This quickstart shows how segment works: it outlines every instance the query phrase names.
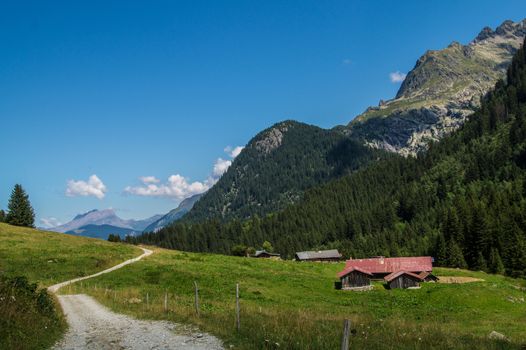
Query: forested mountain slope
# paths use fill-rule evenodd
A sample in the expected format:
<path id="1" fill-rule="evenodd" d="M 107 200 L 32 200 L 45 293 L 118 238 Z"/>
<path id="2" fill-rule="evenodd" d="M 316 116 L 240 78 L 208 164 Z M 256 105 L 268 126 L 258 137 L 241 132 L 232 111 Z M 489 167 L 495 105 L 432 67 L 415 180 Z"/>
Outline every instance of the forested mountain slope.
<path id="1" fill-rule="evenodd" d="M 384 153 L 369 148 L 351 140 L 338 131 L 328 130 L 294 121 L 284 121 L 273 126 L 256 135 L 236 158 L 228 170 L 221 178 L 194 206 L 183 220 L 195 222 L 212 218 L 225 219 L 245 219 L 255 215 L 263 216 L 271 212 L 281 210 L 300 199 L 304 190 L 327 181 L 355 169 Z"/>
<path id="2" fill-rule="evenodd" d="M 179 204 L 177 208 L 173 209 L 169 212 L 156 221 L 147 226 L 143 231 L 146 232 L 153 232 L 157 231 L 166 226 L 182 218 L 185 214 L 189 212 L 195 204 L 204 194 L 197 194 L 185 199 Z"/>
<path id="3" fill-rule="evenodd" d="M 354 173 L 308 191 L 300 202 L 276 214 L 244 222 L 234 221 L 223 225 L 213 220 L 200 224 L 191 225 L 175 224 L 156 233 L 139 237 L 140 242 L 158 244 L 170 248 L 228 253 L 233 245 L 239 243 L 255 246 L 268 239 L 280 253 L 290 257 L 295 251 L 324 246 L 338 247 L 351 256 L 429 254 L 436 257 L 437 264 L 487 270 L 522 276 L 526 275 L 526 58 L 523 47 L 516 54 L 507 72 L 507 84 L 499 80 L 494 90 L 483 99 L 480 110 L 471 116 L 463 127 L 438 143 L 432 144 L 428 152 L 416 158 L 404 158 L 394 155 L 387 159 L 372 163 Z"/>
<path id="4" fill-rule="evenodd" d="M 326 130 L 293 121 L 284 121 L 265 130 L 252 139 L 221 179 L 195 206 L 183 219 L 189 222 L 200 222 L 214 218 L 223 221 L 234 219 L 247 219 L 255 215 L 262 216 L 281 210 L 299 200 L 305 190 L 338 177 L 367 163 L 374 155 L 362 145 L 407 155 L 426 150 L 429 142 L 438 140 L 461 126 L 469 115 L 479 106 L 480 98 L 492 88 L 497 80 L 504 77 L 508 65 L 526 35 L 526 20 L 519 22 L 506 21 L 494 30 L 485 27 L 473 41 L 465 45 L 454 42 L 443 50 L 427 51 L 418 61 L 403 83 L 395 99 L 383 102 L 377 107 L 371 107 L 347 126 Z"/>

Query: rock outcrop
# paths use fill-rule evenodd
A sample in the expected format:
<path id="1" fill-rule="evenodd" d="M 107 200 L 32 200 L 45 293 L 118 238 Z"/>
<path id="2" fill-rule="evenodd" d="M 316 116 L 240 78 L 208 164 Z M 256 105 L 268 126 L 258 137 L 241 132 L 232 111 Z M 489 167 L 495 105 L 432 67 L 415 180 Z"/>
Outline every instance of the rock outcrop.
<path id="1" fill-rule="evenodd" d="M 466 45 L 454 42 L 443 50 L 427 51 L 417 62 L 415 66 L 407 75 L 394 99 L 381 102 L 378 107 L 370 107 L 349 124 L 350 134 L 363 140 L 370 146 L 395 152 L 405 155 L 413 155 L 427 148 L 428 143 L 439 139 L 461 126 L 467 117 L 479 106 L 480 98 L 492 88 L 498 80 L 504 78 L 507 67 L 526 35 L 526 20 L 516 23 L 507 20 L 494 30 L 486 26 L 475 39 Z"/>

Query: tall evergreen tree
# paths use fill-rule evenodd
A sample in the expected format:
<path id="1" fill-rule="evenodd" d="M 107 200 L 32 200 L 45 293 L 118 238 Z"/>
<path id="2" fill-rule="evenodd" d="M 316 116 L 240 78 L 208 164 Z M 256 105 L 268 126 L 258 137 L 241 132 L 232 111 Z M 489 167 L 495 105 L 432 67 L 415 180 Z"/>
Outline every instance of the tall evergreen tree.
<path id="1" fill-rule="evenodd" d="M 486 271 L 488 270 L 488 265 L 487 267 L 486 261 L 482 253 L 479 250 L 475 264 L 472 268 L 475 270 Z"/>
<path id="2" fill-rule="evenodd" d="M 0 223 L 3 222 L 5 222 L 6 218 L 6 215 L 4 210 L 0 210 Z"/>
<path id="3" fill-rule="evenodd" d="M 448 254 L 449 252 L 448 260 L 448 264 L 450 267 L 463 268 L 467 268 L 467 264 L 465 260 L 461 249 L 457 243 L 453 240 L 450 240 L 448 246 Z"/>
<path id="4" fill-rule="evenodd" d="M 443 235 L 439 234 L 435 251 L 435 264 L 438 266 L 447 266 L 448 256 L 447 251 L 447 247 L 446 242 Z"/>
<path id="5" fill-rule="evenodd" d="M 8 209 L 9 211 L 6 218 L 6 222 L 12 225 L 30 227 L 34 227 L 34 212 L 30 202 L 29 197 L 26 193 L 20 184 L 16 184 L 11 194 L 8 205 Z"/>
<path id="6" fill-rule="evenodd" d="M 498 274 L 502 274 L 505 272 L 504 265 L 501 259 L 499 252 L 496 248 L 492 248 L 490 252 L 489 262 L 488 266 L 489 272 Z"/>

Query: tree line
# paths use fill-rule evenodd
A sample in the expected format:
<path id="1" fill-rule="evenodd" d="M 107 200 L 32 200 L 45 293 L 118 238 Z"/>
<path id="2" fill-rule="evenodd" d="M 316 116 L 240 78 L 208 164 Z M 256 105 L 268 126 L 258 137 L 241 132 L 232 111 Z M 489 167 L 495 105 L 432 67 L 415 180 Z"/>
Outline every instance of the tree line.
<path id="1" fill-rule="evenodd" d="M 23 188 L 20 184 L 16 184 L 13 189 L 8 203 L 8 211 L 0 210 L 0 222 L 2 222 L 17 226 L 34 227 L 35 214 L 30 202 L 29 197 Z"/>
<path id="2" fill-rule="evenodd" d="M 233 253 L 232 246 L 239 252 L 239 245 L 252 246 L 267 240 L 271 242 L 276 252 L 291 258 L 296 250 L 338 248 L 347 256 L 360 257 L 379 255 L 390 256 L 433 255 L 436 265 L 474 269 L 517 276 L 526 276 L 526 58 L 523 46 L 515 55 L 507 72 L 506 81 L 499 81 L 493 90 L 481 99 L 481 106 L 460 129 L 438 142 L 430 144 L 428 151 L 415 157 L 404 158 L 393 154 L 374 161 L 352 173 L 308 190 L 299 202 L 282 210 L 262 217 L 254 216 L 247 220 L 231 220 L 225 223 L 216 218 L 196 223 L 188 222 L 175 223 L 155 233 L 148 233 L 136 238 L 136 242 L 159 245 L 168 248 L 202 252 Z"/>

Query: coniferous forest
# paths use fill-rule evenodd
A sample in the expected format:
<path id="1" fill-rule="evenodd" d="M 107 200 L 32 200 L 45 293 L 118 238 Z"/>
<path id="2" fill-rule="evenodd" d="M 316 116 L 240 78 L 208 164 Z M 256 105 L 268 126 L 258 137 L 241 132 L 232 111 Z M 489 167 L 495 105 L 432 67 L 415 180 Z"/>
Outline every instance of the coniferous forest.
<path id="1" fill-rule="evenodd" d="M 198 223 L 186 222 L 176 223 L 156 233 L 145 234 L 132 240 L 174 249 L 204 252 L 231 253 L 234 246 L 244 245 L 259 248 L 264 241 L 269 241 L 276 251 L 287 257 L 292 257 L 295 251 L 322 248 L 339 248 L 344 256 L 361 257 L 378 255 L 395 256 L 431 254 L 439 266 L 461 267 L 516 276 L 526 276 L 526 58 L 523 46 L 516 54 L 508 70 L 506 81 L 499 81 L 493 90 L 482 99 L 481 106 L 460 129 L 437 143 L 431 144 L 428 151 L 417 156 L 405 158 L 393 155 L 379 159 L 353 173 L 308 190 L 299 202 L 275 213 L 262 217 L 224 222 L 215 219 Z"/>

